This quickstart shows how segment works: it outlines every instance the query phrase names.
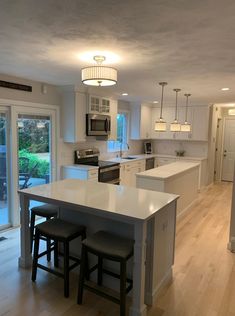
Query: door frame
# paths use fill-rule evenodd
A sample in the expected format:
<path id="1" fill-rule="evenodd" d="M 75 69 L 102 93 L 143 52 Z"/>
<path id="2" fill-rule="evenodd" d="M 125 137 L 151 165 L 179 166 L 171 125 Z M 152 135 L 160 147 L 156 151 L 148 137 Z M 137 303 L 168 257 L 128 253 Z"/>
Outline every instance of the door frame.
<path id="1" fill-rule="evenodd" d="M 49 116 L 51 120 L 50 133 L 50 157 L 51 163 L 50 168 L 51 176 L 51 180 L 55 182 L 57 175 L 57 144 L 56 121 L 56 110 L 36 108 L 35 107 L 13 106 L 11 116 L 12 114 L 12 127 L 11 125 L 12 131 L 12 164 L 11 168 L 12 174 L 12 181 L 13 203 L 14 203 L 13 208 L 13 226 L 17 225 L 20 221 L 19 212 L 19 203 L 17 190 L 13 189 L 18 187 L 18 132 L 17 123 L 19 114 Z"/>
<path id="2" fill-rule="evenodd" d="M 221 157 L 220 172 L 221 170 L 220 175 L 220 180 L 223 181 L 222 179 L 223 169 L 223 159 L 224 145 L 225 129 L 225 124 L 226 120 L 233 120 L 235 125 L 235 116 L 231 117 L 233 116 L 224 116 L 223 119 L 222 137 L 222 144 Z"/>
<path id="3" fill-rule="evenodd" d="M 6 123 L 7 121 L 6 128 L 6 160 L 7 158 L 6 164 L 6 168 L 7 174 L 6 172 L 7 182 L 7 199 L 8 219 L 8 224 L 0 225 L 0 231 L 10 227 L 12 222 L 11 214 L 10 210 L 13 208 L 11 208 L 12 202 L 12 197 L 10 188 L 11 188 L 10 164 L 12 163 L 10 162 L 11 156 L 11 144 L 10 139 L 11 141 L 10 132 L 10 124 L 11 126 L 10 119 L 10 111 L 9 107 L 3 106 L 0 103 L 0 112 L 5 114 L 6 116 Z"/>
<path id="4" fill-rule="evenodd" d="M 38 114 L 50 116 L 53 112 L 53 127 L 51 127 L 51 131 L 53 134 L 51 141 L 51 152 L 53 149 L 53 154 L 51 162 L 52 174 L 52 180 L 55 181 L 59 176 L 59 172 L 57 164 L 58 150 L 58 145 L 60 134 L 60 107 L 57 105 L 45 104 L 30 102 L 6 99 L 0 99 L 0 107 L 9 109 L 9 127 L 10 131 L 9 136 L 9 141 L 10 149 L 8 152 L 10 156 L 8 161 L 9 179 L 9 192 L 12 192 L 11 197 L 9 203 L 9 219 L 11 226 L 19 226 L 20 222 L 20 217 L 19 202 L 17 190 L 18 186 L 18 149 L 17 120 L 18 114 L 22 113 L 29 114 Z"/>

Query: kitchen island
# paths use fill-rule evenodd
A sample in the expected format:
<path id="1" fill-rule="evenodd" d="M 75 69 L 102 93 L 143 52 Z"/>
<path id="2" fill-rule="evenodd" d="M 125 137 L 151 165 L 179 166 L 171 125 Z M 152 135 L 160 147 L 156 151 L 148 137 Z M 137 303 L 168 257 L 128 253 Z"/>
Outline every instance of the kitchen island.
<path id="1" fill-rule="evenodd" d="M 198 183 L 200 163 L 179 161 L 172 163 L 142 172 L 136 174 L 136 187 L 154 191 L 178 194 L 180 197 L 177 204 L 177 215 L 184 212 L 188 210 L 192 204 L 196 199 L 198 195 Z"/>
<path id="2" fill-rule="evenodd" d="M 19 191 L 21 212 L 21 255 L 19 259 L 19 265 L 22 267 L 30 267 L 32 260 L 30 250 L 29 217 L 29 201 L 34 200 L 57 205 L 61 208 L 60 216 L 74 222 L 78 222 L 82 224 L 86 224 L 88 234 L 101 229 L 117 233 L 121 236 L 127 236 L 135 239 L 134 250 L 134 257 L 131 272 L 133 279 L 132 302 L 130 309 L 130 315 L 135 316 L 142 316 L 146 315 L 146 305 L 151 305 L 158 292 L 172 277 L 172 266 L 174 262 L 174 250 L 177 195 L 146 190 L 113 185 L 102 183 L 95 183 L 74 179 L 68 179 Z"/>

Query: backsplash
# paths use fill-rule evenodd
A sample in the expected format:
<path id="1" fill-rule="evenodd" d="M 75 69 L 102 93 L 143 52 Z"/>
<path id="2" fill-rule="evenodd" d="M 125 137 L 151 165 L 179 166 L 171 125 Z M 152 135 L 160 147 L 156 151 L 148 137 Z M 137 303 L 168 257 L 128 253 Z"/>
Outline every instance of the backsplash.
<path id="1" fill-rule="evenodd" d="M 153 143 L 153 149 L 154 153 L 172 155 L 176 155 L 176 151 L 180 151 L 184 150 L 185 152 L 184 156 L 201 157 L 207 157 L 208 153 L 208 143 L 206 142 L 186 141 L 166 140 L 154 140 Z"/>
<path id="2" fill-rule="evenodd" d="M 61 140 L 60 138 L 58 145 L 58 159 L 57 163 L 59 167 L 58 169 L 60 170 L 60 167 L 64 165 L 69 165 L 74 163 L 74 151 L 78 149 L 84 149 L 96 147 L 100 150 L 100 159 L 105 160 L 115 157 L 120 152 L 108 152 L 107 147 L 107 142 L 105 141 L 98 141 L 92 140 L 94 141 L 79 142 L 74 144 L 70 143 L 65 143 L 62 138 Z M 143 141 L 141 140 L 131 140 L 128 142 L 129 146 L 129 150 L 124 152 L 124 154 L 128 155 L 135 154 L 142 154 L 144 150 L 143 147 Z"/>
<path id="3" fill-rule="evenodd" d="M 58 145 L 58 159 L 57 163 L 59 167 L 58 169 L 59 173 L 61 166 L 65 165 L 69 165 L 74 163 L 74 151 L 78 149 L 84 149 L 96 147 L 100 150 L 100 159 L 105 160 L 116 157 L 119 152 L 108 152 L 107 147 L 107 141 L 97 141 L 95 140 L 83 142 L 74 143 L 66 143 L 60 138 Z M 185 150 L 185 156 L 202 157 L 207 156 L 208 152 L 208 146 L 207 142 L 196 142 L 163 140 L 153 140 L 153 152 L 159 154 L 176 155 L 176 151 L 181 150 Z M 143 147 L 144 141 L 140 140 L 129 140 L 128 144 L 129 144 L 130 149 L 123 154 L 129 155 L 134 154 L 142 154 L 144 151 Z"/>

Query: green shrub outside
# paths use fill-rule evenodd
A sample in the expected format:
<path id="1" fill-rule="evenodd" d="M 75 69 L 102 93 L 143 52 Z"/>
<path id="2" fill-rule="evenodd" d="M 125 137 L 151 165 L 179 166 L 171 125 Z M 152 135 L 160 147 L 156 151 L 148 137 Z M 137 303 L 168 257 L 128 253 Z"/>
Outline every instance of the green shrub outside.
<path id="1" fill-rule="evenodd" d="M 29 159 L 29 163 L 28 170 L 22 170 L 23 168 L 23 164 L 22 166 L 20 159 L 19 162 L 19 170 L 21 170 L 24 172 L 29 172 L 35 167 L 36 163 L 37 165 L 33 172 L 32 177 L 39 178 L 45 178 L 46 175 L 50 173 L 49 172 L 50 165 L 48 161 L 41 159 L 35 154 L 33 154 L 29 152 L 25 149 L 23 149 L 19 151 L 19 157 L 25 157 Z"/>

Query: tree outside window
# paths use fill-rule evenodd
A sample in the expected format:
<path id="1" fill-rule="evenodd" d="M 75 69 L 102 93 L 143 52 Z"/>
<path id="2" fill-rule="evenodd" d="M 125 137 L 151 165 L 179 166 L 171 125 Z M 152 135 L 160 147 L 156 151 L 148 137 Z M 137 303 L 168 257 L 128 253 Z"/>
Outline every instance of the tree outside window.
<path id="1" fill-rule="evenodd" d="M 117 114 L 117 141 L 108 141 L 108 151 L 111 152 L 119 151 L 121 146 L 122 146 L 122 150 L 127 150 L 127 137 L 128 125 L 128 113 L 122 112 Z"/>

